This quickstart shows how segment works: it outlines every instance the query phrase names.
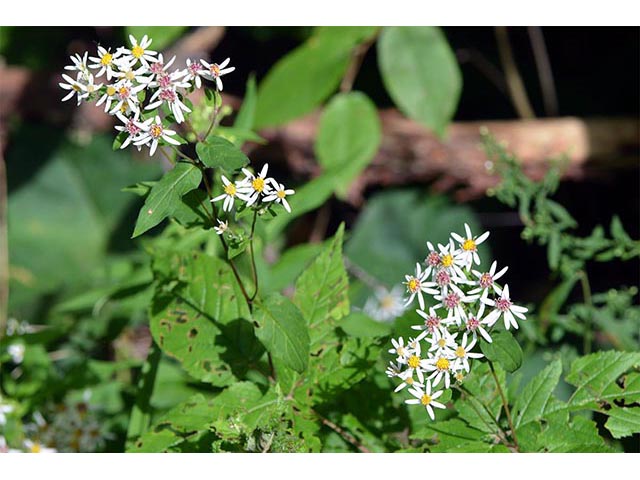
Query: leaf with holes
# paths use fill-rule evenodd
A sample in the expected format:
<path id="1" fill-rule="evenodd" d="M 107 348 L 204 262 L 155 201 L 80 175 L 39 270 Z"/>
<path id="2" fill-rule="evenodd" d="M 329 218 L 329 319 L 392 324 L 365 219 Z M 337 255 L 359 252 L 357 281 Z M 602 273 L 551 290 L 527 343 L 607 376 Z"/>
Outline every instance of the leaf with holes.
<path id="1" fill-rule="evenodd" d="M 132 238 L 135 238 L 158 224 L 167 217 L 171 215 L 176 209 L 181 207 L 181 200 L 183 195 L 190 191 L 195 189 L 199 185 L 202 178 L 200 170 L 192 164 L 179 162 L 175 167 L 164 175 L 161 180 L 154 184 L 138 216 Z"/>
<path id="2" fill-rule="evenodd" d="M 256 329 L 256 335 L 271 354 L 282 361 L 285 365 L 300 373 L 304 372 L 308 366 L 309 346 L 309 334 L 304 318 L 296 306 L 288 299 L 279 294 L 272 294 L 263 301 L 256 304 L 254 319 L 259 325 Z"/>

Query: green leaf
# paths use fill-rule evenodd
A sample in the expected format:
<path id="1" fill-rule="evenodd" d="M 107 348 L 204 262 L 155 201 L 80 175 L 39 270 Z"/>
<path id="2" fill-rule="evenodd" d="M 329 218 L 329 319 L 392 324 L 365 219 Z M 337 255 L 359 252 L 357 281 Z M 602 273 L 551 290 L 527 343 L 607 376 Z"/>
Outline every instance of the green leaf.
<path id="1" fill-rule="evenodd" d="M 261 287 L 261 291 L 265 292 L 279 291 L 289 286 L 294 284 L 295 281 L 305 269 L 321 252 L 326 247 L 325 243 L 305 243 L 286 249 L 276 263 L 272 265 L 270 271 L 266 272 L 266 280 Z"/>
<path id="2" fill-rule="evenodd" d="M 612 449 L 606 445 L 603 438 L 599 435 L 595 422 L 584 417 L 580 416 L 575 416 L 571 422 L 563 421 L 550 421 L 549 426 L 538 436 L 538 444 L 541 445 L 545 452 L 572 453 L 596 453 L 601 452 L 605 453 L 612 452 Z"/>
<path id="3" fill-rule="evenodd" d="M 199 189 L 194 189 L 184 195 L 176 205 L 172 214 L 173 218 L 182 225 L 187 228 L 199 227 L 202 228 L 211 228 L 211 221 L 207 209 L 211 210 L 209 204 L 209 199 L 207 193 Z"/>
<path id="4" fill-rule="evenodd" d="M 139 43 L 145 34 L 153 41 L 149 48 L 153 50 L 160 51 L 169 46 L 173 43 L 186 31 L 188 27 L 182 26 L 126 26 L 125 31 L 126 35 L 133 35 Z M 127 39 L 127 48 L 130 48 L 128 37 Z"/>
<path id="5" fill-rule="evenodd" d="M 248 157 L 237 147 L 232 143 L 222 137 L 214 136 L 209 136 L 205 143 L 201 142 L 196 145 L 196 150 L 198 157 L 207 167 L 214 168 L 222 168 L 228 172 L 232 172 L 240 169 L 249 163 Z"/>
<path id="6" fill-rule="evenodd" d="M 335 185 L 335 189 L 341 196 L 345 195 L 349 185 L 370 162 L 374 158 L 381 142 L 381 126 L 376 107 L 366 95 L 360 92 L 351 92 L 335 95 L 326 107 L 320 120 L 315 146 L 316 155 L 320 164 L 327 170 L 335 170 L 340 171 L 339 181 Z"/>
<path id="7" fill-rule="evenodd" d="M 496 333 L 492 333 L 492 343 L 481 340 L 480 346 L 483 353 L 489 360 L 499 363 L 506 371 L 511 373 L 518 369 L 522 363 L 523 355 L 521 347 L 510 332 L 505 331 L 501 331 Z"/>
<path id="8" fill-rule="evenodd" d="M 456 111 L 462 85 L 461 76 L 454 53 L 451 49 L 442 31 L 436 27 L 384 27 L 378 45 L 378 59 L 383 81 L 390 96 L 401 111 L 411 118 L 434 130 L 438 135 L 443 135 L 446 127 Z"/>
<path id="9" fill-rule="evenodd" d="M 561 251 L 560 240 L 560 232 L 557 230 L 552 230 L 550 234 L 547 252 L 548 260 L 550 269 L 554 271 L 558 269 L 560 258 Z"/>
<path id="10" fill-rule="evenodd" d="M 599 409 L 599 403 L 611 403 L 615 400 L 630 399 L 635 402 L 640 394 L 640 382 L 631 382 L 623 387 L 619 386 L 616 382 L 618 378 L 630 369 L 636 369 L 640 367 L 640 353 L 630 353 L 614 351 L 607 351 L 592 354 L 582 357 L 573 362 L 570 373 L 566 378 L 567 382 L 577 387 L 568 403 L 569 409 L 579 409 L 586 408 Z"/>
<path id="11" fill-rule="evenodd" d="M 316 260 L 303 273 L 296 282 L 296 289 L 294 297 L 294 302 L 300 309 L 309 328 L 309 332 L 312 342 L 312 352 L 325 335 L 332 330 L 336 320 L 338 320 L 349 313 L 348 279 L 342 258 L 342 244 L 344 232 L 344 224 L 341 224 L 332 242 Z"/>
<path id="12" fill-rule="evenodd" d="M 480 441 L 485 435 L 485 433 L 469 426 L 458 418 L 449 420 L 431 423 L 427 425 L 422 429 L 411 435 L 411 439 L 426 440 L 432 440 L 439 444 L 448 444 L 452 441 L 459 443 L 462 441 Z"/>
<path id="13" fill-rule="evenodd" d="M 374 31 L 368 27 L 334 27 L 321 30 L 302 45 L 288 54 L 274 65 L 259 85 L 255 116 L 255 128 L 280 125 L 310 112 L 322 102 L 337 88 L 350 60 L 352 49 Z"/>
<path id="14" fill-rule="evenodd" d="M 274 357 L 278 358 L 287 366 L 300 373 L 304 372 L 308 366 L 309 348 L 309 335 L 305 320 L 299 310 L 290 300 L 278 294 L 272 294 L 256 305 L 254 319 L 259 325 L 256 329 L 256 334 L 266 348 Z"/>
<path id="15" fill-rule="evenodd" d="M 605 412 L 609 417 L 605 425 L 612 435 L 616 439 L 632 435 L 636 433 L 640 433 L 640 408 L 638 407 L 631 408 L 625 407 L 615 407 Z"/>
<path id="16" fill-rule="evenodd" d="M 252 131 L 255 121 L 255 113 L 257 101 L 257 89 L 255 75 L 251 74 L 247 80 L 246 89 L 242 105 L 237 114 L 234 124 L 234 128 L 241 130 Z"/>
<path id="17" fill-rule="evenodd" d="M 625 230 L 619 217 L 620 216 L 614 215 L 611 221 L 610 231 L 614 239 L 624 243 L 631 242 L 633 241 Z"/>
<path id="18" fill-rule="evenodd" d="M 133 185 L 128 186 L 121 189 L 122 192 L 130 192 L 142 197 L 146 197 L 148 195 L 152 188 L 157 182 L 153 181 L 143 181 L 137 183 Z"/>
<path id="19" fill-rule="evenodd" d="M 240 350 L 246 351 L 245 365 L 251 359 L 259 358 L 261 352 L 251 345 L 258 342 L 244 331 L 241 337 L 234 335 L 235 326 L 249 318 L 249 310 L 229 266 L 222 260 L 202 254 L 195 253 L 184 256 L 158 253 L 166 263 L 161 266 L 154 265 L 156 278 L 160 285 L 153 300 L 150 313 L 150 326 L 153 337 L 164 353 L 180 361 L 184 369 L 195 378 L 219 386 L 230 384 L 236 378 L 230 364 Z M 176 279 L 179 283 L 173 289 L 169 289 Z M 166 268 L 167 274 L 157 268 Z"/>
<path id="20" fill-rule="evenodd" d="M 340 322 L 340 328 L 345 331 L 348 335 L 355 337 L 383 337 L 391 334 L 392 328 L 390 324 L 378 322 L 372 319 L 366 314 L 359 312 L 352 312 Z"/>
<path id="21" fill-rule="evenodd" d="M 202 178 L 200 170 L 196 166 L 187 163 L 179 162 L 175 167 L 164 175 L 152 188 L 138 216 L 132 238 L 135 238 L 158 224 L 167 217 L 171 215 L 179 205 L 184 194 L 198 187 Z"/>
<path id="22" fill-rule="evenodd" d="M 475 362 L 471 372 L 465 379 L 463 385 L 472 395 L 465 393 L 454 404 L 461 418 L 474 428 L 490 434 L 496 434 L 497 430 L 495 419 L 499 417 L 502 408 L 502 401 L 494 378 L 487 363 L 481 363 Z M 502 390 L 506 392 L 506 373 L 498 363 L 494 368 Z"/>
<path id="23" fill-rule="evenodd" d="M 548 402 L 560 378 L 562 370 L 562 362 L 559 360 L 555 360 L 531 380 L 524 388 L 518 396 L 513 409 L 514 426 L 516 429 L 529 423 L 535 421 L 539 421 L 542 417 Z"/>

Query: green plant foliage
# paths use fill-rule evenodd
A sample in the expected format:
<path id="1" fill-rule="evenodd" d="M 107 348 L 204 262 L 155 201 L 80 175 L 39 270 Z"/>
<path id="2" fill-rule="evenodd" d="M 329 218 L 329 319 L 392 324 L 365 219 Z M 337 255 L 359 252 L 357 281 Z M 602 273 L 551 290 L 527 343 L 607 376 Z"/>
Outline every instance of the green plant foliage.
<path id="1" fill-rule="evenodd" d="M 385 86 L 395 103 L 402 112 L 433 130 L 439 135 L 443 135 L 456 110 L 462 86 L 462 79 L 454 54 L 441 30 L 436 27 L 384 27 L 378 45 L 378 58 L 380 69 Z"/>
<path id="2" fill-rule="evenodd" d="M 562 370 L 562 365 L 560 361 L 556 360 L 549 365 L 530 381 L 519 394 L 514 405 L 514 425 L 516 429 L 533 421 L 539 421 L 542 417 L 553 392 L 557 386 Z"/>
<path id="3" fill-rule="evenodd" d="M 489 360 L 499 363 L 506 371 L 512 373 L 521 366 L 523 358 L 523 353 L 519 344 L 515 339 L 512 334 L 507 331 L 502 331 L 492 335 L 492 344 L 482 340 L 480 344 L 482 352 Z"/>
<path id="4" fill-rule="evenodd" d="M 178 162 L 175 167 L 164 175 L 152 188 L 143 206 L 140 210 L 132 237 L 133 238 L 138 236 L 157 225 L 164 219 L 173 214 L 176 208 L 180 208 L 182 196 L 199 186 L 202 176 L 200 170 L 194 165 L 182 162 Z"/>
<path id="5" fill-rule="evenodd" d="M 340 171 L 339 183 L 335 186 L 335 190 L 342 196 L 346 195 L 346 190 L 353 179 L 357 177 L 375 156 L 381 142 L 381 127 L 376 108 L 369 98 L 361 92 L 352 92 L 336 95 L 327 105 L 320 120 L 315 149 L 318 161 L 327 171 Z"/>
<path id="6" fill-rule="evenodd" d="M 215 136 L 209 136 L 205 142 L 201 142 L 196 145 L 196 150 L 198 157 L 205 166 L 212 168 L 221 168 L 229 173 L 240 169 L 248 164 L 249 160 L 243 152 L 231 142 L 221 137 Z"/>
<path id="7" fill-rule="evenodd" d="M 278 294 L 273 294 L 257 304 L 253 320 L 257 323 L 256 332 L 257 336 L 273 356 L 281 360 L 283 364 L 299 373 L 305 372 L 308 364 L 309 346 L 309 335 L 305 320 L 296 306 L 288 299 Z"/>

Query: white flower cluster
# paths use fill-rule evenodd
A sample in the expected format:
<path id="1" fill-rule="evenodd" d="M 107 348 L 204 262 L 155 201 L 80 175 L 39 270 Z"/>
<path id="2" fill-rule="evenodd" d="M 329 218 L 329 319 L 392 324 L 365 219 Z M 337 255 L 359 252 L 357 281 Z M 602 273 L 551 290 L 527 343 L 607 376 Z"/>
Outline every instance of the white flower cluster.
<path id="1" fill-rule="evenodd" d="M 517 318 L 524 320 L 527 308 L 515 305 L 511 302 L 508 285 L 501 287 L 495 282 L 507 272 L 508 266 L 496 272 L 497 262 L 493 262 L 489 270 L 481 272 L 472 267 L 481 263 L 477 248 L 489 235 L 489 231 L 475 237 L 465 223 L 465 236 L 452 233 L 448 245 L 438 244 L 437 251 L 431 243 L 427 242 L 428 252 L 423 266 L 417 263 L 415 275 L 406 275 L 407 307 L 417 298 L 419 307 L 416 311 L 424 320 L 423 324 L 411 326 L 421 333 L 405 342 L 403 338 L 392 339 L 393 348 L 388 351 L 397 357 L 390 364 L 386 372 L 389 377 L 397 378 L 401 381 L 394 391 L 399 391 L 407 387 L 413 398 L 404 401 L 409 404 L 420 404 L 425 407 L 431 419 L 435 418 L 433 408 L 445 408 L 445 405 L 435 400 L 443 394 L 444 389 L 436 390 L 438 386 L 450 387 L 452 376 L 460 383 L 470 371 L 472 359 L 484 357 L 481 353 L 472 352 L 478 341 L 478 333 L 488 342 L 492 342 L 490 330 L 502 316 L 506 330 L 512 326 L 518 328 Z M 427 306 L 424 294 L 430 294 L 433 299 L 432 305 Z M 491 310 L 485 315 L 487 309 Z"/>
<path id="2" fill-rule="evenodd" d="M 116 116 L 122 123 L 115 129 L 126 134 L 121 149 L 133 143 L 139 150 L 144 146 L 149 148 L 149 154 L 153 155 L 161 142 L 176 145 L 181 143 L 174 138 L 176 132 L 167 128 L 169 122 L 161 117 L 158 110 L 165 105 L 179 124 L 185 121 L 185 114 L 192 111 L 184 102 L 185 96 L 196 88 L 202 88 L 202 78 L 213 81 L 218 91 L 223 89 L 221 77 L 234 71 L 236 67 L 228 67 L 229 58 L 220 64 L 188 60 L 184 69 L 175 69 L 170 74 L 169 69 L 175 60 L 175 56 L 165 63 L 162 54 L 149 49 L 153 41 L 145 35 L 140 42 L 130 34 L 130 48 L 120 47 L 113 52 L 99 45 L 96 57 L 89 57 L 86 51 L 82 57 L 78 54 L 71 57 L 72 65 L 66 66 L 65 70 L 75 73 L 75 78 L 66 74 L 61 75 L 66 83 L 59 83 L 61 88 L 70 92 L 61 100 L 66 101 L 76 96 L 78 106 L 84 101 L 95 101 L 97 106 L 104 105 L 104 111 Z M 105 84 L 95 82 L 105 74 Z M 143 101 L 148 97 L 146 107 Z"/>
<path id="3" fill-rule="evenodd" d="M 246 206 L 249 207 L 253 205 L 266 204 L 270 202 L 281 203 L 290 214 L 291 209 L 286 197 L 295 193 L 293 189 L 286 189 L 284 185 L 277 182 L 273 177 L 267 177 L 268 169 L 268 164 L 265 164 L 259 174 L 260 175 L 256 175 L 244 167 L 241 172 L 246 176 L 243 179 L 232 182 L 225 176 L 221 175 L 224 193 L 212 199 L 212 202 L 223 200 L 223 210 L 227 212 L 231 211 L 234 205 L 236 199 L 246 202 Z M 218 234 L 223 234 L 228 225 L 224 222 L 218 220 L 219 226 L 214 228 Z"/>

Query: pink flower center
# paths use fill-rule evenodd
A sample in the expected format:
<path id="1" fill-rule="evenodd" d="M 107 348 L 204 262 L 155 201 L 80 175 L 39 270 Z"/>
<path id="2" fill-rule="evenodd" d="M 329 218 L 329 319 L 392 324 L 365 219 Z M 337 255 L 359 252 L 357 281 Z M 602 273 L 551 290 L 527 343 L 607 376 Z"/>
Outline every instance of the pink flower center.
<path id="1" fill-rule="evenodd" d="M 127 123 L 126 127 L 126 131 L 132 136 L 136 135 L 142 130 L 133 122 L 135 121 L 131 120 Z"/>
<path id="2" fill-rule="evenodd" d="M 164 64 L 161 62 L 155 62 L 150 65 L 150 69 L 151 73 L 155 74 L 159 74 L 163 73 L 164 68 Z"/>
<path id="3" fill-rule="evenodd" d="M 449 284 L 450 282 L 450 275 L 444 270 L 440 270 L 436 275 L 436 281 L 439 286 L 445 286 Z"/>
<path id="4" fill-rule="evenodd" d="M 188 69 L 189 73 L 195 76 L 196 75 L 198 75 L 201 68 L 199 64 L 197 63 L 191 63 L 188 67 Z"/>
<path id="5" fill-rule="evenodd" d="M 490 287 L 493 283 L 493 277 L 488 273 L 484 273 L 480 278 L 479 283 L 482 288 L 486 288 Z"/>
<path id="6" fill-rule="evenodd" d="M 170 102 L 175 102 L 176 100 L 176 92 L 170 89 L 162 89 L 159 95 L 159 99 Z"/>
<path id="7" fill-rule="evenodd" d="M 220 74 L 220 67 L 215 63 L 210 66 L 210 70 L 211 74 L 215 77 L 218 77 Z"/>
<path id="8" fill-rule="evenodd" d="M 460 298 L 458 294 L 454 292 L 450 292 L 444 299 L 444 304 L 447 309 L 452 309 L 459 305 L 460 301 Z"/>
<path id="9" fill-rule="evenodd" d="M 512 304 L 508 298 L 501 298 L 497 300 L 496 301 L 496 307 L 499 311 L 503 312 L 509 310 Z"/>
<path id="10" fill-rule="evenodd" d="M 158 84 L 161 89 L 165 89 L 169 87 L 172 84 L 170 76 L 163 72 L 163 73 L 159 74 L 157 80 Z"/>
<path id="11" fill-rule="evenodd" d="M 429 316 L 424 322 L 429 332 L 433 333 L 436 327 L 440 326 L 440 318 L 436 316 Z"/>
<path id="12" fill-rule="evenodd" d="M 439 265 L 441 260 L 439 254 L 435 252 L 431 252 L 427 257 L 426 261 L 428 265 L 434 267 Z"/>
<path id="13" fill-rule="evenodd" d="M 479 326 L 479 322 L 477 318 L 473 317 L 469 318 L 466 325 L 467 325 L 467 329 L 471 331 L 475 331 L 478 327 Z"/>
<path id="14" fill-rule="evenodd" d="M 117 93 L 120 100 L 126 100 L 130 95 L 130 90 L 128 87 L 124 86 L 121 86 Z"/>

